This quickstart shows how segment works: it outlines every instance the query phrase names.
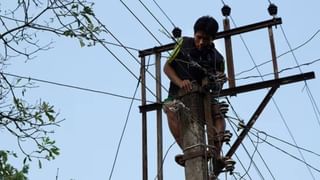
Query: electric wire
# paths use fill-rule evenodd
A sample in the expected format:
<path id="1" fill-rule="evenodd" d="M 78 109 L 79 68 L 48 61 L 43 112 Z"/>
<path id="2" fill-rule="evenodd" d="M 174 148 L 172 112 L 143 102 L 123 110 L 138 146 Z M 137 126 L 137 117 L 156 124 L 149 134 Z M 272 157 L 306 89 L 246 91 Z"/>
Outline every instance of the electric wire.
<path id="1" fill-rule="evenodd" d="M 314 104 L 316 108 L 318 108 L 316 104 L 312 103 L 314 102 L 312 98 L 312 94 L 306 81 L 304 81 L 305 85 L 306 86 L 309 98 L 313 106 Z M 290 44 L 285 32 L 284 31 L 283 27 L 280 24 L 280 28 L 284 36 L 288 46 L 290 50 L 292 50 L 291 45 L 292 44 Z M 307 168 L 310 174 L 314 180 L 315 180 L 315 178 L 309 166 L 307 166 Z M 299 62 L 298 62 L 296 57 L 293 51 L 291 51 L 292 54 L 294 59 L 298 66 L 299 66 Z M 299 153 L 300 154 L 302 159 L 305 161 L 306 161 L 303 154 L 300 149 L 298 149 Z M 300 73 L 302 73 L 301 67 L 300 69 L 299 67 Z M 317 119 L 319 124 L 320 126 L 320 120 L 318 119 Z M 293 139 L 295 144 L 298 146 L 295 140 Z M 293 135 L 292 136 L 293 138 Z"/>
<path id="2" fill-rule="evenodd" d="M 139 49 L 127 46 L 125 46 L 122 44 L 118 44 L 110 42 L 103 40 L 101 40 L 101 42 L 111 45 L 124 48 L 127 49 L 137 51 L 141 51 Z"/>
<path id="3" fill-rule="evenodd" d="M 172 20 L 171 19 L 167 14 L 160 6 L 156 1 L 157 0 L 153 0 L 153 1 L 160 10 L 165 16 L 170 23 L 171 23 L 173 27 L 176 27 Z"/>
<path id="4" fill-rule="evenodd" d="M 293 134 L 290 129 L 287 123 L 284 118 L 283 114 L 281 113 L 280 109 L 277 104 L 276 102 L 275 104 L 275 101 L 272 97 L 272 101 L 273 101 L 275 106 L 279 113 L 283 123 L 284 123 L 285 126 L 291 138 L 296 146 L 298 146 L 296 141 L 293 135 Z M 298 149 L 300 155 L 305 162 L 305 159 L 300 149 Z M 307 168 L 311 174 L 311 175 L 313 178 L 314 180 L 314 176 L 312 172 L 311 171 L 309 166 L 307 166 Z M 305 164 L 307 165 L 306 161 Z"/>
<path id="5" fill-rule="evenodd" d="M 277 72 L 280 74 L 284 72 L 292 70 L 303 67 L 303 66 L 307 66 L 312 65 L 320 61 L 320 57 L 319 59 L 316 59 L 312 61 L 302 64 L 291 67 L 285 68 Z M 261 76 L 255 76 L 253 75 L 254 76 L 249 76 L 245 77 L 235 78 L 235 80 L 241 80 L 253 78 L 261 78 Z M 274 75 L 274 72 L 270 72 L 272 73 L 269 73 L 262 75 L 262 77 L 271 76 L 269 75 Z"/>
<path id="6" fill-rule="evenodd" d="M 109 180 L 111 180 L 111 179 L 116 162 L 118 154 L 122 140 L 129 118 L 131 110 L 134 100 L 132 100 L 130 104 L 130 107 L 128 111 L 126 121 L 121 135 L 117 149 L 116 155 L 114 161 L 112 169 L 110 173 Z M 100 42 L 101 45 L 106 49 L 107 49 L 110 54 L 130 72 L 134 77 L 138 80 L 137 87 L 136 89 L 133 97 L 135 97 L 137 92 L 138 87 L 140 83 L 141 78 L 139 76 L 139 78 L 123 63 L 108 47 L 104 44 Z M 58 0 L 66 10 L 70 12 L 70 10 L 66 7 L 63 4 L 60 0 Z M 156 97 L 156 95 L 150 90 L 145 86 L 150 92 L 152 94 Z M 98 39 L 95 34 L 91 33 L 91 35 L 97 39 Z M 83 23 L 79 20 L 80 22 L 78 23 Z M 90 31 L 91 30 L 87 29 L 88 30 Z M 85 25 L 84 27 L 86 27 Z"/>
<path id="7" fill-rule="evenodd" d="M 254 142 L 251 137 L 252 136 L 248 135 L 246 136 L 249 137 L 250 140 L 254 147 L 254 153 L 252 153 L 251 157 L 253 157 L 253 155 L 257 152 L 260 158 L 264 164 L 272 178 L 273 179 L 275 180 L 275 177 L 271 171 L 269 167 L 262 156 L 257 148 L 257 145 L 254 144 Z M 230 125 L 233 129 L 234 132 L 236 133 L 235 129 L 231 126 L 233 125 L 237 127 L 238 129 L 238 130 L 242 128 L 243 127 L 239 127 L 236 123 L 231 120 L 233 119 L 238 120 L 238 118 L 233 118 L 229 116 L 227 117 L 229 118 L 227 118 Z M 246 170 L 245 168 L 245 172 L 248 176 L 250 174 L 247 174 L 250 168 L 252 161 L 251 163 L 252 158 L 250 158 L 250 163 L 248 168 Z M 255 142 L 256 144 L 260 142 L 258 141 L 256 142 Z M 243 175 L 241 179 L 244 177 Z M 250 131 L 249 131 L 250 133 L 252 132 Z M 249 155 L 248 155 L 249 157 L 251 156 Z"/>
<path id="8" fill-rule="evenodd" d="M 123 44 L 109 29 L 96 17 L 93 18 L 109 33 L 118 43 L 119 43 L 121 47 L 123 47 L 130 56 L 140 65 L 141 65 L 141 62 L 137 59 L 135 55 L 131 54 L 133 53 L 129 51 Z M 146 68 L 146 72 L 155 80 L 158 81 L 156 77 L 147 69 Z M 163 89 L 167 92 L 168 92 L 168 89 L 162 84 L 160 84 Z"/>
<path id="9" fill-rule="evenodd" d="M 273 136 L 269 134 L 264 131 L 259 130 L 255 128 L 251 128 L 256 131 L 256 134 L 262 134 L 266 136 L 266 139 L 263 139 L 263 141 L 267 141 L 266 140 L 268 137 L 283 143 L 293 147 L 296 148 L 300 149 L 304 151 L 312 154 L 316 156 L 320 157 L 320 154 L 319 154 L 315 152 L 302 147 L 297 146 L 284 140 L 277 137 Z"/>
<path id="10" fill-rule="evenodd" d="M 89 29 L 87 27 L 79 18 L 78 20 L 78 17 L 75 17 L 81 25 L 82 24 L 89 32 L 91 32 L 92 37 L 94 37 L 99 43 L 104 48 L 121 64 L 135 79 L 136 77 L 136 80 L 140 81 L 138 76 L 133 73 L 133 71 L 125 64 L 124 63 L 120 58 L 103 43 L 99 40 L 95 34 Z M 56 0 L 61 3 L 61 4 L 65 9 L 71 13 L 73 13 L 60 1 L 62 0 Z M 155 97 L 156 97 L 156 96 L 152 90 L 150 90 L 145 84 L 146 89 Z M 79 2 L 80 4 L 82 3 L 80 2 Z"/>
<path id="11" fill-rule="evenodd" d="M 278 59 L 283 56 L 293 51 L 295 51 L 311 42 L 311 40 L 313 40 L 316 36 L 317 35 L 319 34 L 320 30 L 319 28 L 312 36 L 303 43 L 300 45 L 296 47 L 291 50 L 285 52 L 277 56 L 277 60 Z M 252 68 L 242 71 L 236 74 L 236 76 L 240 76 L 242 74 L 250 72 L 256 68 L 257 67 L 252 67 Z M 259 67 L 260 67 L 268 63 L 272 62 L 272 60 L 267 60 L 269 61 L 266 61 L 256 66 Z"/>
<path id="12" fill-rule="evenodd" d="M 238 162 L 239 162 L 241 166 L 244 170 L 245 172 L 246 170 L 246 169 L 244 165 L 237 154 L 236 153 L 234 154 Z M 252 180 L 251 176 L 249 175 L 251 174 L 246 174 L 246 176 L 248 176 L 250 180 Z M 229 147 L 231 147 L 230 144 Z M 242 177 L 241 175 L 240 177 Z M 235 173 L 235 172 L 234 171 L 234 173 Z"/>
<path id="13" fill-rule="evenodd" d="M 224 6 L 225 5 L 227 4 L 223 1 L 225 0 L 221 0 L 221 2 Z"/>
<path id="14" fill-rule="evenodd" d="M 255 61 L 249 48 L 246 42 L 241 34 L 239 36 L 241 40 L 241 41 L 243 44 L 251 60 L 254 65 L 255 68 L 260 76 L 262 76 L 262 74 L 258 67 L 256 62 Z M 233 18 L 232 17 L 231 15 L 230 18 L 234 26 L 237 27 L 237 26 Z"/>
<path id="15" fill-rule="evenodd" d="M 96 16 L 92 17 L 102 26 L 104 30 L 108 33 L 118 42 L 120 46 L 124 48 L 126 51 L 137 63 L 141 65 L 141 63 L 136 57 L 136 56 L 131 53 L 126 46 L 124 46 L 122 42 L 105 26 Z M 138 18 L 130 8 L 123 2 L 122 2 L 125 7 L 131 12 L 134 17 Z M 155 80 L 158 81 L 156 77 L 147 69 L 146 68 L 146 72 Z M 160 82 L 161 87 L 167 92 L 168 92 L 168 89 L 161 83 Z M 149 91 L 150 92 L 156 97 L 156 95 L 148 89 L 147 85 L 146 87 Z M 142 22 L 139 18 L 138 21 L 142 23 Z M 147 28 L 144 24 L 142 25 L 146 28 Z"/>
<path id="16" fill-rule="evenodd" d="M 109 180 L 111 180 L 111 176 L 112 177 L 115 166 L 117 160 L 121 145 L 124 135 L 128 122 L 129 118 L 133 103 L 133 101 L 131 101 L 127 115 L 122 131 L 118 144 L 116 151 L 115 157 L 113 162 L 111 171 L 109 176 Z M 141 79 L 140 77 L 136 87 L 133 97 L 135 97 L 137 93 L 138 88 L 141 81 Z M 149 65 L 150 61 L 150 57 L 148 60 L 148 64 L 147 65 Z M 146 66 L 148 67 L 150 66 Z"/>
<path id="17" fill-rule="evenodd" d="M 109 176 L 109 180 L 111 180 L 114 170 L 117 160 L 120 150 L 120 149 L 123 139 L 127 126 L 129 119 L 130 115 L 133 105 L 134 101 L 132 100 L 131 101 L 128 112 L 127 113 L 126 119 L 123 127 L 119 141 L 116 152 L 115 157 L 113 162 L 111 171 Z M 140 77 L 139 80 L 138 80 L 136 88 L 134 92 L 133 97 L 132 99 L 134 99 L 137 93 L 138 88 L 140 83 Z"/>
<path id="18" fill-rule="evenodd" d="M 248 132 L 254 135 L 254 136 L 258 138 L 264 142 L 268 142 L 266 143 L 268 144 L 279 150 L 283 152 L 287 152 L 286 151 L 280 148 L 275 146 L 265 139 L 263 139 L 257 134 L 261 133 L 265 135 L 266 137 L 270 137 L 281 142 L 291 146 L 295 148 L 300 149 L 304 151 L 308 152 L 317 156 L 320 157 L 320 154 L 314 152 L 310 150 L 300 147 L 288 142 L 276 137 L 266 133 L 266 132 L 258 130 L 255 128 L 251 128 L 257 132 L 258 133 L 254 133 L 251 131 Z M 293 158 L 296 159 L 302 162 L 308 166 L 309 166 L 313 169 L 316 168 L 309 165 L 311 164 L 305 163 L 307 162 L 302 159 L 300 159 L 296 157 Z M 229 116 L 228 118 L 230 119 L 234 119 L 239 121 L 239 118 L 233 118 Z M 231 122 L 235 125 L 237 125 L 234 122 L 230 121 Z M 292 155 L 288 153 L 288 155 L 292 156 L 294 155 Z M 315 170 L 319 172 L 318 169 L 315 169 Z"/>
<path id="19" fill-rule="evenodd" d="M 126 8 L 136 19 L 136 21 L 137 19 L 139 23 L 143 26 L 146 31 L 147 29 L 147 31 L 161 46 L 162 44 L 157 38 L 146 26 L 137 16 L 127 5 L 126 3 L 125 3 L 121 0 L 120 1 Z"/>
<path id="20" fill-rule="evenodd" d="M 254 150 L 250 158 L 250 162 L 248 167 L 245 172 L 240 178 L 241 179 L 247 174 L 248 174 L 250 169 L 252 165 L 252 163 L 254 160 L 254 156 L 258 149 L 259 139 L 260 138 L 257 138 L 258 140 L 256 144 L 255 146 L 254 144 Z"/>
<path id="21" fill-rule="evenodd" d="M 320 125 L 320 120 L 318 114 L 319 116 L 320 112 L 317 104 L 314 98 L 310 88 L 309 87 L 309 86 L 306 80 L 304 81 L 307 91 L 307 93 L 309 97 L 309 99 L 312 105 L 314 112 L 316 115 L 316 119 L 318 123 L 319 127 Z M 301 74 L 303 73 L 297 58 L 295 54 L 292 50 L 292 47 L 282 26 L 280 25 L 281 30 L 283 35 L 290 50 L 294 60 Z"/>
<path id="22" fill-rule="evenodd" d="M 87 88 L 77 86 L 61 83 L 36 78 L 23 76 L 10 73 L 2 72 L 0 72 L 0 74 L 13 77 L 22 79 L 35 81 L 48 84 L 74 89 L 90 92 L 100 94 L 116 97 L 124 99 L 139 101 L 141 101 L 141 99 L 139 98 L 134 98 L 127 96 L 117 94 L 109 92 Z M 147 101 L 150 102 L 154 102 L 152 101 Z"/>
<path id="23" fill-rule="evenodd" d="M 278 150 L 291 157 L 299 161 L 307 166 L 312 169 L 318 172 L 319 173 L 320 173 L 320 169 L 318 169 L 306 162 L 306 161 L 295 156 L 280 148 L 274 145 L 267 141 L 264 141 L 265 143 Z M 253 135 L 257 137 L 258 136 L 254 133 L 252 133 Z"/>
<path id="24" fill-rule="evenodd" d="M 162 23 L 161 23 L 157 17 L 155 17 L 155 16 L 147 6 L 140 0 L 139 1 L 141 5 L 142 3 L 142 5 L 148 12 L 157 22 L 165 31 L 167 34 L 168 35 L 170 36 L 172 40 L 176 42 L 175 38 L 171 36 L 171 34 L 167 29 L 167 27 L 166 29 Z"/>
<path id="25" fill-rule="evenodd" d="M 263 176 L 261 172 L 254 161 L 253 160 L 253 164 L 260 177 L 260 178 L 264 180 L 265 178 Z M 242 147 L 245 151 L 248 157 L 250 158 L 250 154 L 248 150 L 245 146 L 243 142 L 241 142 L 241 145 Z M 238 135 L 235 129 L 232 125 L 231 121 L 227 118 L 227 121 L 232 129 L 238 138 Z"/>
<path id="26" fill-rule="evenodd" d="M 169 149 L 167 149 L 162 161 L 161 166 L 159 171 L 161 171 L 163 168 L 163 166 L 167 156 L 171 149 L 176 143 L 176 141 L 175 141 L 167 148 Z M 155 180 L 156 180 L 159 175 L 159 172 L 158 172 L 154 179 Z"/>
<path id="27" fill-rule="evenodd" d="M 268 165 L 265 160 L 261 154 L 259 150 L 257 150 L 257 152 L 264 165 L 267 169 L 269 174 L 270 174 L 273 179 L 274 180 L 275 180 L 275 177 Z M 236 116 L 238 121 L 240 121 L 240 117 L 233 106 L 232 105 L 229 99 L 230 98 L 226 98 L 227 101 L 230 106 L 232 111 Z M 254 143 L 250 136 L 248 136 L 252 144 L 254 145 Z M 229 115 L 228 118 L 230 118 Z"/>

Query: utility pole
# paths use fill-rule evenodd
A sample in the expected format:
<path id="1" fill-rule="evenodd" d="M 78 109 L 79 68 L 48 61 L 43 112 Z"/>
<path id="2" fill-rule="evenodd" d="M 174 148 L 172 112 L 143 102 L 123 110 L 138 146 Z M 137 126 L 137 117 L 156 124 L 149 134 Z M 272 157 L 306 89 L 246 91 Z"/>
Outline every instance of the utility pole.
<path id="1" fill-rule="evenodd" d="M 242 131 L 226 155 L 229 159 L 233 155 L 268 103 L 278 88 L 283 85 L 300 81 L 304 81 L 315 77 L 314 73 L 312 72 L 280 78 L 279 76 L 276 58 L 275 46 L 272 27 L 282 23 L 281 18 L 275 18 L 275 12 L 271 13 L 273 17 L 272 19 L 236 28 L 230 29 L 229 21 L 227 17 L 230 13 L 230 7 L 222 7 L 223 14 L 226 18 L 224 20 L 224 31 L 216 34 L 215 39 L 224 38 L 226 45 L 226 50 L 229 85 L 229 89 L 223 89 L 218 92 L 207 91 L 202 87 L 193 87 L 192 93 L 179 92 L 182 103 L 189 105 L 177 113 L 182 122 L 182 130 L 181 132 L 183 151 L 182 161 L 185 167 L 185 180 L 201 180 L 216 179 L 221 172 L 233 170 L 233 164 L 225 162 L 224 167 L 220 167 L 214 166 L 214 174 L 213 178 L 208 175 L 213 173 L 208 171 L 208 158 L 215 158 L 210 148 L 214 144 L 216 133 L 213 129 L 212 104 L 212 99 L 225 96 L 233 96 L 242 93 L 270 87 L 269 91 Z M 142 89 L 141 93 L 142 105 L 139 107 L 142 114 L 142 147 L 143 180 L 148 180 L 148 174 L 147 127 L 147 112 L 152 111 L 157 111 L 157 146 L 158 174 L 157 176 L 159 180 L 163 180 L 162 168 L 163 170 L 162 157 L 162 118 L 161 111 L 162 107 L 161 96 L 161 77 L 160 68 L 161 52 L 173 50 L 175 43 L 165 45 L 151 48 L 139 51 L 139 56 L 141 59 L 141 84 Z M 275 79 L 240 86 L 236 86 L 234 73 L 231 36 L 257 30 L 263 28 L 268 28 L 271 50 L 274 73 Z M 146 79 L 145 56 L 156 55 L 156 88 L 157 92 L 156 103 L 147 104 L 146 95 Z M 269 9 L 275 9 L 275 7 Z"/>
<path id="2" fill-rule="evenodd" d="M 182 129 L 183 147 L 184 155 L 183 155 L 185 162 L 185 180 L 202 180 L 207 179 L 207 161 L 205 157 L 206 148 L 205 144 L 204 117 L 203 98 L 200 93 L 196 92 L 197 93 L 186 94 L 181 100 L 184 104 L 188 104 L 189 111 L 187 112 L 183 110 L 179 113 L 182 124 Z"/>

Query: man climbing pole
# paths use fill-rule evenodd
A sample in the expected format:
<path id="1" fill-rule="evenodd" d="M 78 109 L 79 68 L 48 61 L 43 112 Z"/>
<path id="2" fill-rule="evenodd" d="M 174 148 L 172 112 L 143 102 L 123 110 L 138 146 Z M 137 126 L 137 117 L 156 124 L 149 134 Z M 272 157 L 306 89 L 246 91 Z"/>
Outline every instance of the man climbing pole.
<path id="1" fill-rule="evenodd" d="M 204 136 L 204 125 L 207 124 L 207 128 L 209 128 L 208 124 L 204 121 L 205 117 L 203 98 L 201 95 L 200 101 L 196 102 L 195 97 L 183 98 L 193 93 L 199 93 L 200 89 L 204 87 L 209 91 L 220 91 L 224 82 L 226 81 L 226 77 L 224 73 L 224 58 L 216 49 L 213 41 L 218 30 L 218 23 L 212 16 L 202 16 L 194 23 L 194 37 L 183 37 L 177 41 L 177 44 L 170 57 L 167 61 L 164 67 L 164 71 L 170 80 L 170 85 L 168 97 L 164 104 L 164 109 L 167 115 L 169 127 L 171 132 L 180 148 L 184 151 L 184 155 L 177 155 L 176 160 L 180 165 L 184 166 L 186 160 L 201 156 L 207 156 L 207 147 L 204 148 L 205 153 L 200 155 L 195 155 L 196 153 L 187 157 L 185 152 L 193 146 L 205 143 L 205 139 L 203 138 L 195 144 L 188 143 L 187 140 L 190 136 L 186 135 L 186 126 L 190 128 L 187 121 L 195 121 L 194 125 L 200 126 L 200 135 L 192 135 L 195 136 Z M 221 160 L 223 165 L 221 154 L 222 141 L 225 131 L 225 120 L 220 110 L 221 106 L 217 100 L 213 99 L 210 102 L 210 110 L 212 125 L 208 139 L 212 139 L 209 143 L 212 147 L 212 153 L 216 160 Z M 186 112 L 196 104 L 201 107 L 200 110 L 195 110 L 193 114 Z"/>

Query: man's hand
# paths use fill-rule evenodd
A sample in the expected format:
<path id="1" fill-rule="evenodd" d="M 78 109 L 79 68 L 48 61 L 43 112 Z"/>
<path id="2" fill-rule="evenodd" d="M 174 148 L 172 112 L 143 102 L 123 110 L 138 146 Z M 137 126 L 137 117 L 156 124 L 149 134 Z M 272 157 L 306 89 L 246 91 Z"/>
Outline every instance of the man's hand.
<path id="1" fill-rule="evenodd" d="M 222 72 L 217 72 L 216 75 L 216 79 L 215 77 L 216 82 L 220 84 L 224 84 L 227 80 L 226 74 Z"/>
<path id="2" fill-rule="evenodd" d="M 179 86 L 180 88 L 185 90 L 186 92 L 190 92 L 192 89 L 192 84 L 190 80 L 182 80 L 179 84 Z"/>

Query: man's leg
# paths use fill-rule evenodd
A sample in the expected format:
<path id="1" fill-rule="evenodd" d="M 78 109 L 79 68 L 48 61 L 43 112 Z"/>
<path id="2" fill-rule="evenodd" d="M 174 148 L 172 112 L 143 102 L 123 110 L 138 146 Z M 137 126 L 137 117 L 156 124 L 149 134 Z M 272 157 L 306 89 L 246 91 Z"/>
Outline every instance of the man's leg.
<path id="1" fill-rule="evenodd" d="M 226 126 L 225 120 L 222 113 L 220 111 L 220 105 L 217 103 L 212 105 L 213 123 L 213 124 L 215 131 L 215 140 L 214 147 L 215 145 L 216 154 L 219 158 L 220 157 L 223 141 L 224 134 Z"/>
<path id="2" fill-rule="evenodd" d="M 177 115 L 176 112 L 174 112 L 170 110 L 167 108 L 165 108 L 165 111 L 167 115 L 169 130 L 170 128 L 171 133 L 175 139 L 180 148 L 183 149 L 182 146 L 182 141 L 180 137 L 181 137 L 181 123 L 180 123 Z"/>

